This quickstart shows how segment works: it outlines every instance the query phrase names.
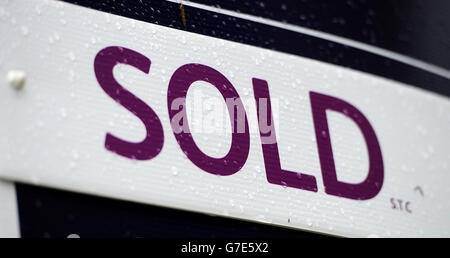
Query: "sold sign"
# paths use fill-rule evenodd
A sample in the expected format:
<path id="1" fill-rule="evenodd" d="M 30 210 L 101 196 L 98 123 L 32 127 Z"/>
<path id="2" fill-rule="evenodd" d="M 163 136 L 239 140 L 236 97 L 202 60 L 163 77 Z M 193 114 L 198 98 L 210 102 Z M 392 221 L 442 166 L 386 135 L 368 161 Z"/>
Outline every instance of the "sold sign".
<path id="1" fill-rule="evenodd" d="M 449 135 L 450 129 L 450 101 L 445 86 L 449 79 L 406 63 L 400 64 L 387 53 L 380 55 L 311 35 L 290 31 L 298 51 L 287 50 L 282 38 L 274 38 L 281 48 L 259 47 L 255 39 L 233 42 L 247 31 L 233 29 L 236 34 L 221 40 L 222 35 L 203 35 L 205 28 L 190 28 L 191 32 L 111 14 L 82 6 L 65 2 L 37 0 L 35 5 L 50 15 L 43 15 L 28 7 L 26 0 L 17 0 L 1 5 L 6 11 L 0 30 L 9 37 L 0 37 L 0 74 L 11 81 L 0 80 L 0 179 L 160 206 L 342 236 L 450 237 L 449 215 L 450 149 Z M 239 19 L 242 25 L 252 24 L 251 28 L 270 28 L 270 35 L 252 32 L 270 38 L 278 32 L 284 33 L 292 26 L 280 23 L 280 28 Z M 343 60 L 336 63 L 330 58 L 342 55 Z M 64 24 L 59 14 L 64 8 Z M 367 60 L 356 65 L 355 60 Z M 116 8 L 111 13 L 122 12 Z"/>
<path id="2" fill-rule="evenodd" d="M 221 176 L 229 176 L 239 172 L 246 162 L 249 153 L 250 143 L 249 127 L 245 109 L 238 93 L 229 80 L 220 72 L 208 66 L 193 63 L 183 65 L 175 71 L 170 80 L 167 91 L 167 100 L 169 117 L 174 135 L 181 149 L 190 161 L 205 172 Z M 342 99 L 311 91 L 310 96 L 311 107 L 324 186 L 327 194 L 358 200 L 366 200 L 375 197 L 381 190 L 384 178 L 383 161 L 380 146 L 373 128 L 365 116 L 355 107 Z M 131 112 L 142 121 L 146 129 L 146 136 L 140 143 L 128 142 L 108 133 L 105 140 L 106 149 L 119 155 L 136 160 L 150 160 L 160 153 L 164 144 L 164 136 L 163 127 L 160 120 L 152 108 L 119 84 L 113 76 L 113 69 L 118 64 L 124 64 L 129 65 L 147 74 L 150 70 L 151 62 L 149 58 L 133 50 L 115 46 L 103 49 L 95 56 L 94 67 L 96 77 L 101 87 L 112 99 Z M 214 86 L 221 94 L 227 106 L 232 130 L 232 139 L 231 146 L 227 154 L 221 158 L 214 158 L 202 152 L 195 142 L 189 128 L 186 111 L 186 97 L 189 87 L 196 81 L 204 81 Z M 317 183 L 315 177 L 306 173 L 285 170 L 281 168 L 280 159 L 277 143 L 268 83 L 264 79 L 253 78 L 253 87 L 258 117 L 258 122 L 267 179 L 268 183 L 310 191 L 317 192 Z M 366 178 L 362 183 L 354 184 L 339 181 L 337 178 L 332 149 L 326 111 L 330 110 L 341 113 L 356 123 L 365 139 L 369 158 L 369 170 Z"/>

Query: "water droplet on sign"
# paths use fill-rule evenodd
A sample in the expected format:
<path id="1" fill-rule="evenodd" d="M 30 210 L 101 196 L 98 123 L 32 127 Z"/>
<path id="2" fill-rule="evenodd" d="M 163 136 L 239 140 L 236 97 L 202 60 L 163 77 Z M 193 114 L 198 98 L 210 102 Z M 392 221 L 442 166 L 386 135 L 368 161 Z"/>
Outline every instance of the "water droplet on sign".
<path id="1" fill-rule="evenodd" d="M 21 26 L 21 30 L 23 35 L 26 36 L 27 36 L 29 32 L 28 27 L 24 26 Z"/>
<path id="2" fill-rule="evenodd" d="M 178 174 L 178 169 L 176 167 L 172 167 L 172 174 L 175 176 L 179 175 Z"/>

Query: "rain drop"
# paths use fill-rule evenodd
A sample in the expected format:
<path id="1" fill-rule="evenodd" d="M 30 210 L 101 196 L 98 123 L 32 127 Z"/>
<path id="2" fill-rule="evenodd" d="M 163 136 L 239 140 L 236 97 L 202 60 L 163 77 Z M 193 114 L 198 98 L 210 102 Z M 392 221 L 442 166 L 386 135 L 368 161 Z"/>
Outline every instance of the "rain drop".
<path id="1" fill-rule="evenodd" d="M 172 175 L 177 176 L 178 174 L 178 169 L 177 168 L 173 166 L 172 169 Z"/>
<path id="2" fill-rule="evenodd" d="M 26 36 L 27 36 L 29 32 L 28 27 L 24 26 L 21 26 L 21 30 L 23 35 Z"/>
<path id="3" fill-rule="evenodd" d="M 66 237 L 68 238 L 79 238 L 81 237 L 77 234 L 71 234 Z"/>
<path id="4" fill-rule="evenodd" d="M 69 52 L 68 54 L 69 58 L 71 61 L 75 61 L 76 58 L 74 53 L 73 52 Z"/>

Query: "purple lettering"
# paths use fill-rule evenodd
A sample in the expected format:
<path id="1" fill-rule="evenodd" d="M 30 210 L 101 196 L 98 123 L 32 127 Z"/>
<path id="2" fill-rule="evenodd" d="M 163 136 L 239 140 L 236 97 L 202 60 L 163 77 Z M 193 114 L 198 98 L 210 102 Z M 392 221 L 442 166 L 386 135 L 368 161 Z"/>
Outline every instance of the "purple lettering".
<path id="1" fill-rule="evenodd" d="M 160 120 L 153 110 L 141 100 L 124 88 L 114 79 L 113 72 L 114 67 L 118 64 L 126 64 L 134 67 L 147 74 L 149 73 L 151 62 L 148 58 L 139 53 L 132 50 L 120 47 L 107 47 L 99 52 L 95 58 L 94 65 L 95 74 L 98 82 L 106 94 L 135 115 L 144 123 L 146 130 L 146 135 L 142 142 L 136 143 L 123 140 L 116 137 L 109 133 L 107 133 L 105 141 L 105 148 L 127 158 L 139 160 L 150 160 L 159 154 L 163 146 L 164 140 L 163 129 Z"/>
<path id="2" fill-rule="evenodd" d="M 375 133 L 369 122 L 361 112 L 354 106 L 340 99 L 315 92 L 310 92 L 310 98 L 318 149 L 325 191 L 328 194 L 334 195 L 357 200 L 365 200 L 370 199 L 376 196 L 382 188 L 384 177 L 383 161 L 380 147 Z M 342 113 L 352 120 L 357 124 L 363 135 L 366 142 L 369 159 L 369 171 L 365 180 L 358 184 L 353 184 L 337 181 L 336 172 L 332 150 L 329 130 L 327 121 L 326 110 L 330 110 Z"/>
<path id="3" fill-rule="evenodd" d="M 184 112 L 182 121 L 183 126 L 178 119 L 176 123 L 171 123 L 176 140 L 184 153 L 195 165 L 207 172 L 212 174 L 224 176 L 232 175 L 240 170 L 246 162 L 248 156 L 249 150 L 250 139 L 247 119 L 245 113 L 244 107 L 236 90 L 226 77 L 216 70 L 210 67 L 199 64 L 186 64 L 177 69 L 170 80 L 169 84 L 167 102 L 168 100 L 169 117 L 171 121 L 180 112 Z M 202 152 L 195 143 L 190 131 L 181 128 L 188 128 L 188 124 L 185 107 L 185 99 L 189 88 L 195 81 L 204 81 L 209 83 L 216 87 L 222 95 L 225 100 L 233 99 L 233 105 L 229 105 L 230 101 L 226 101 L 230 117 L 232 132 L 232 140 L 231 147 L 227 155 L 221 158 L 214 158 L 207 155 Z M 182 106 L 182 110 L 175 110 L 171 108 L 174 101 L 178 102 L 176 106 Z M 242 132 L 236 131 L 240 124 L 244 124 L 246 129 Z M 243 121 L 239 121 L 238 117 L 233 114 L 243 112 Z"/>
<path id="4" fill-rule="evenodd" d="M 277 143 L 276 139 L 275 128 L 271 108 L 270 96 L 267 82 L 261 79 L 253 78 L 253 85 L 259 124 L 260 134 L 267 179 L 269 183 L 301 189 L 310 191 L 317 192 L 317 184 L 314 176 L 283 170 L 281 167 Z"/>
<path id="5" fill-rule="evenodd" d="M 168 111 L 172 129 L 175 137 L 181 149 L 190 161 L 203 170 L 213 175 L 228 176 L 237 173 L 244 165 L 249 155 L 250 139 L 248 123 L 244 106 L 236 90 L 228 79 L 218 71 L 205 65 L 192 63 L 181 66 L 175 71 L 170 80 L 167 93 Z M 382 155 L 379 143 L 373 128 L 364 115 L 354 106 L 338 98 L 310 91 L 310 97 L 313 120 L 324 187 L 327 194 L 358 200 L 366 200 L 375 197 L 381 190 L 384 179 L 384 171 Z M 146 74 L 150 72 L 151 60 L 141 54 L 128 48 L 113 46 L 101 50 L 95 58 L 94 63 L 95 74 L 98 82 L 106 94 L 141 120 L 146 130 L 146 137 L 140 142 L 131 142 L 123 140 L 109 133 L 105 136 L 105 149 L 131 159 L 142 160 L 149 160 L 155 157 L 160 153 L 164 143 L 164 132 L 160 121 L 153 109 L 122 86 L 114 79 L 113 70 L 117 64 L 124 64 L 132 66 Z M 232 130 L 231 146 L 227 154 L 220 158 L 214 158 L 202 152 L 196 144 L 190 131 L 186 111 L 186 96 L 189 88 L 195 81 L 203 81 L 211 84 L 220 92 L 227 106 Z M 268 183 L 315 192 L 319 191 L 315 176 L 282 169 L 279 154 L 268 84 L 265 80 L 253 78 L 253 86 L 258 118 L 258 124 L 267 179 Z M 355 184 L 338 181 L 333 155 L 326 111 L 328 110 L 342 113 L 356 123 L 365 140 L 369 159 L 369 168 L 367 176 L 363 182 Z M 405 210 L 411 214 L 409 203 L 391 198 L 392 209 Z"/>
<path id="6" fill-rule="evenodd" d="M 412 213 L 412 210 L 409 208 L 410 202 L 406 202 L 405 206 L 405 210 L 409 213 Z"/>

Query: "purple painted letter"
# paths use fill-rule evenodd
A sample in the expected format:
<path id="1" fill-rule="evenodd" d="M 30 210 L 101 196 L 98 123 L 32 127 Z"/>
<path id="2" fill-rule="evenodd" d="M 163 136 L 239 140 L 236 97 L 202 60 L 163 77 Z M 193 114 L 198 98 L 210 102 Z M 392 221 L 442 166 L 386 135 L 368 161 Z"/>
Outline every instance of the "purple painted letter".
<path id="1" fill-rule="evenodd" d="M 310 97 L 318 149 L 323 178 L 326 193 L 351 199 L 360 200 L 366 200 L 375 197 L 381 189 L 384 178 L 384 173 L 382 156 L 380 147 L 375 133 L 369 122 L 359 110 L 350 104 L 340 99 L 310 91 Z M 369 159 L 369 170 L 367 178 L 362 182 L 358 184 L 352 184 L 338 181 L 335 167 L 326 113 L 326 110 L 331 110 L 342 113 L 351 119 L 357 124 L 363 135 L 366 142 Z"/>
<path id="2" fill-rule="evenodd" d="M 267 82 L 261 79 L 253 78 L 253 85 L 259 124 L 260 134 L 262 145 L 263 154 L 266 171 L 267 179 L 269 183 L 301 189 L 310 191 L 317 192 L 317 184 L 314 176 L 288 171 L 281 168 L 280 160 L 276 138 L 275 129 L 271 108 L 270 96 Z"/>
<path id="3" fill-rule="evenodd" d="M 216 70 L 210 67 L 199 64 L 186 64 L 177 69 L 173 75 L 169 84 L 167 102 L 168 100 L 169 117 L 171 121 L 180 112 L 186 112 L 185 108 L 180 111 L 172 109 L 172 102 L 177 101 L 177 106 L 181 106 L 185 107 L 185 99 L 189 88 L 191 84 L 197 81 L 204 81 L 209 83 L 216 87 L 220 92 L 225 100 L 234 100 L 232 101 L 226 101 L 230 117 L 232 132 L 232 140 L 231 147 L 227 155 L 222 158 L 214 158 L 207 155 L 202 152 L 195 143 L 193 138 L 189 130 L 180 130 L 180 125 L 178 123 L 171 123 L 176 140 L 185 154 L 196 166 L 209 173 L 224 176 L 232 175 L 240 170 L 246 162 L 249 151 L 250 138 L 248 130 L 248 124 L 243 105 L 236 90 L 226 77 Z M 235 107 L 238 112 L 244 113 L 243 118 L 239 119 L 239 116 L 235 116 Z M 242 123 L 244 127 L 243 132 L 236 131 Z M 183 121 L 183 127 L 188 129 L 188 121 Z M 186 118 L 186 113 L 182 116 Z M 228 104 L 233 102 L 233 105 Z"/>
<path id="4" fill-rule="evenodd" d="M 164 138 L 162 125 L 157 115 L 151 108 L 138 98 L 124 88 L 114 79 L 113 72 L 114 67 L 118 64 L 125 64 L 130 65 L 138 69 L 147 74 L 149 73 L 151 61 L 146 57 L 139 53 L 132 50 L 120 47 L 107 47 L 99 52 L 96 57 L 94 63 L 94 68 L 96 77 L 101 87 L 111 98 L 134 114 L 144 123 L 146 130 L 146 136 L 142 142 L 135 143 L 122 140 L 108 133 L 106 134 L 105 145 L 106 149 L 128 158 L 139 160 L 150 160 L 159 154 L 163 146 Z"/>

